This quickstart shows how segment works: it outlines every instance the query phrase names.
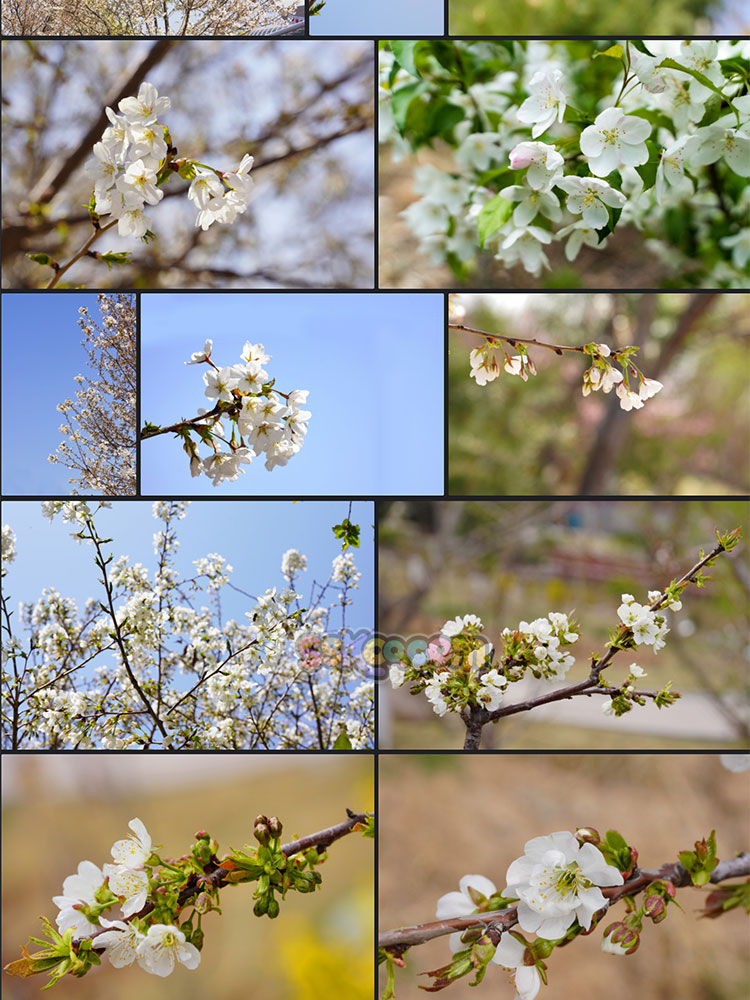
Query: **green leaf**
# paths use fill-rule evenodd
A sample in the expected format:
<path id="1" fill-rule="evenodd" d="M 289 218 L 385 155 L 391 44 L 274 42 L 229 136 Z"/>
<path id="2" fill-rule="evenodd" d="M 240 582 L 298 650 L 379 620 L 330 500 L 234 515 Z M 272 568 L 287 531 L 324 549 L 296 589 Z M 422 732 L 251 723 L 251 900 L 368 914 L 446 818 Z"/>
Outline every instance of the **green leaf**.
<path id="1" fill-rule="evenodd" d="M 426 45 L 424 41 L 413 41 L 393 40 L 391 43 L 391 49 L 396 60 L 400 66 L 413 76 L 419 78 L 421 75 L 418 70 L 415 63 L 415 58 L 417 51 L 417 47 Z"/>
<path id="2" fill-rule="evenodd" d="M 34 262 L 44 266 L 49 266 L 56 270 L 57 270 L 59 266 L 55 260 L 51 256 L 46 253 L 27 253 L 26 256 Z"/>
<path id="3" fill-rule="evenodd" d="M 607 831 L 605 839 L 610 848 L 619 852 L 629 850 L 628 844 L 622 836 L 617 831 L 612 830 Z"/>
<path id="4" fill-rule="evenodd" d="M 427 89 L 427 83 L 421 82 L 411 83 L 400 87 L 392 93 L 391 106 L 395 125 L 403 136 L 406 126 L 406 120 L 408 111 L 412 101 Z"/>
<path id="5" fill-rule="evenodd" d="M 131 252 L 114 252 L 108 251 L 97 255 L 98 259 L 104 262 L 107 266 L 111 271 L 114 264 L 122 264 L 130 262 Z"/>
<path id="6" fill-rule="evenodd" d="M 643 40 L 637 39 L 631 39 L 630 43 L 636 50 L 641 52 L 649 56 L 654 57 L 653 53 L 648 49 Z"/>
<path id="7" fill-rule="evenodd" d="M 478 230 L 480 246 L 483 249 L 487 239 L 501 228 L 508 220 L 512 214 L 515 206 L 513 202 L 497 194 L 481 208 L 478 218 Z"/>
<path id="8" fill-rule="evenodd" d="M 604 56 L 619 60 L 623 58 L 623 48 L 621 44 L 616 44 L 603 51 L 595 52 L 591 58 L 596 58 L 600 56 Z"/>
<path id="9" fill-rule="evenodd" d="M 646 163 L 636 167 L 637 172 L 641 177 L 644 183 L 644 191 L 654 187 L 657 170 L 660 162 L 659 146 L 653 140 L 647 139 L 646 144 L 649 154 L 649 159 Z"/>
<path id="10" fill-rule="evenodd" d="M 342 551 L 351 546 L 357 549 L 360 545 L 360 526 L 351 522 L 348 517 L 339 524 L 332 526 L 332 530 L 336 538 L 342 540 Z"/>
<path id="11" fill-rule="evenodd" d="M 333 750 L 351 750 L 352 748 L 351 742 L 345 730 L 343 730 L 337 738 L 333 746 Z"/>

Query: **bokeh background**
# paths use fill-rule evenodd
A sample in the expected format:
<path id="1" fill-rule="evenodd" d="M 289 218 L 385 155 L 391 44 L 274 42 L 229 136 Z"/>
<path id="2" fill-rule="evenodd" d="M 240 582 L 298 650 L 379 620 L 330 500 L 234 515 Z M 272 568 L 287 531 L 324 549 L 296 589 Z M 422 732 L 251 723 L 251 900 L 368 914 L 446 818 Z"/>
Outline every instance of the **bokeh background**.
<path id="1" fill-rule="evenodd" d="M 483 873 L 502 891 L 507 866 L 522 853 L 526 839 L 591 824 L 602 832 L 615 828 L 640 852 L 639 865 L 656 869 L 715 828 L 720 859 L 748 849 L 750 810 L 750 773 L 735 774 L 724 769 L 716 755 L 598 755 L 446 755 L 382 757 L 380 773 L 379 931 L 434 919 L 438 897 L 457 888 L 461 875 Z M 750 986 L 750 951 L 746 914 L 739 908 L 715 920 L 697 919 L 706 891 L 690 888 L 677 891 L 682 910 L 672 906 L 664 923 L 645 926 L 639 949 L 630 957 L 618 958 L 600 952 L 601 931 L 554 952 L 548 963 L 549 984 L 540 995 L 548 1000 L 606 996 L 611 1000 L 744 1000 Z M 451 959 L 447 938 L 439 938 L 406 953 L 407 970 L 396 969 L 396 990 L 399 1000 L 414 1000 L 425 995 L 416 987 L 429 981 L 415 973 L 437 968 Z M 482 985 L 470 989 L 467 976 L 443 995 L 458 1000 L 491 997 L 510 1000 L 512 992 L 500 967 L 491 966 Z M 613 910 L 613 920 L 625 910 L 620 906 Z"/>
<path id="2" fill-rule="evenodd" d="M 310 17 L 310 35 L 367 35 L 379 37 L 409 35 L 429 36 L 443 34 L 444 8 L 443 0 L 392 0 L 327 0 L 319 16 Z"/>
<path id="3" fill-rule="evenodd" d="M 83 258 L 57 287 L 153 287 L 372 287 L 373 279 L 372 43 L 345 41 L 255 41 L 17 41 L 5 43 L 3 53 L 3 287 L 43 288 L 52 272 L 28 260 L 25 253 L 45 251 L 64 262 L 92 232 L 86 208 L 93 187 L 83 168 L 107 123 L 103 108 L 113 105 L 130 78 L 130 94 L 146 79 L 171 100 L 171 109 L 162 117 L 180 154 L 223 170 L 235 169 L 246 152 L 254 155 L 254 194 L 247 212 L 230 225 L 214 224 L 206 233 L 195 226 L 196 207 L 186 199 L 188 182 L 171 178 L 163 199 L 149 214 L 158 238 L 148 245 L 107 232 L 95 248 L 132 252 L 132 263 L 108 271 L 104 264 Z"/>
<path id="4" fill-rule="evenodd" d="M 178 857 L 190 848 L 196 830 L 205 829 L 219 841 L 220 852 L 252 841 L 252 820 L 259 812 L 278 815 L 284 825 L 283 842 L 320 830 L 346 819 L 346 809 L 372 811 L 372 758 L 340 755 L 290 756 L 192 755 L 181 759 L 122 753 L 87 756 L 27 754 L 3 758 L 3 964 L 20 956 L 20 946 L 40 931 L 39 913 L 52 918 L 57 911 L 51 900 L 81 860 L 108 862 L 110 845 L 128 834 L 127 822 L 136 815 L 146 824 L 155 844 L 163 844 L 162 857 Z M 322 868 L 323 888 L 312 895 L 289 894 L 278 920 L 257 919 L 252 913 L 252 886 L 231 887 L 221 892 L 222 915 L 211 913 L 204 920 L 205 941 L 200 968 L 191 972 L 180 966 L 167 980 L 146 974 L 137 966 L 114 970 L 106 960 L 80 980 L 64 979 L 53 988 L 56 998 L 130 1000 L 135 994 L 142 1000 L 205 1000 L 247 1000 L 248 996 L 272 1000 L 323 1000 L 332 997 L 371 1000 L 373 975 L 373 842 L 353 833 L 333 845 Z M 46 976 L 20 980 L 3 975 L 3 997 L 10 1000 L 38 997 Z"/>
<path id="5" fill-rule="evenodd" d="M 613 5 L 603 0 L 507 0 L 500 4 L 492 0 L 449 0 L 449 21 L 451 34 L 545 35 L 549 34 L 592 35 L 633 35 L 647 26 L 649 35 L 746 34 L 750 23 L 747 9 L 741 0 L 634 0 L 626 6 Z"/>
<path id="6" fill-rule="evenodd" d="M 588 363 L 581 355 L 528 348 L 539 374 L 525 382 L 501 371 L 499 379 L 481 388 L 469 377 L 469 351 L 483 344 L 481 337 L 452 330 L 449 336 L 449 492 L 456 494 L 669 495 L 728 495 L 750 493 L 750 322 L 744 293 L 584 294 L 513 294 L 452 296 L 467 312 L 462 324 L 479 330 L 569 346 L 602 341 L 613 347 L 640 346 L 635 362 L 645 375 L 662 381 L 664 388 L 638 411 L 623 412 L 615 392 L 581 395 L 582 379 Z"/>
<path id="7" fill-rule="evenodd" d="M 648 674 L 640 686 L 657 691 L 670 679 L 682 698 L 661 711 L 650 702 L 618 718 L 603 715 L 600 696 L 553 703 L 485 727 L 483 745 L 512 749 L 747 748 L 750 744 L 750 692 L 748 508 L 747 501 L 452 501 L 400 501 L 381 505 L 379 517 L 379 632 L 390 637 L 431 636 L 457 614 L 475 613 L 483 620 L 486 636 L 501 652 L 500 631 L 554 611 L 573 612 L 581 637 L 570 650 L 577 660 L 566 678 L 571 684 L 588 676 L 588 653 L 604 648 L 623 592 L 643 602 L 649 589 L 662 589 L 670 580 L 680 578 L 715 541 L 714 528 L 725 531 L 742 526 L 744 537 L 737 549 L 718 558 L 705 588 L 690 587 L 683 596 L 683 610 L 667 613 L 670 630 L 665 647 L 656 656 L 646 647 L 618 655 L 605 675 L 610 684 L 625 678 L 630 662 L 637 662 Z M 437 716 L 423 695 L 410 696 L 408 684 L 394 691 L 387 680 L 380 684 L 380 746 L 404 749 L 452 749 L 462 746 L 465 729 L 458 715 Z M 529 676 L 521 693 L 524 698 L 553 689 Z"/>

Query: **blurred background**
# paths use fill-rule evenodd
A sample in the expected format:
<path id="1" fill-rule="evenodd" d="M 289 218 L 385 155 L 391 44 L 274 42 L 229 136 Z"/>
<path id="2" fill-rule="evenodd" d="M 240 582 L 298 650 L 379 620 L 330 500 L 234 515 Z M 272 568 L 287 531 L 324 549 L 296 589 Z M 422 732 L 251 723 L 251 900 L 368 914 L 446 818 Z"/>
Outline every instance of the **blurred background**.
<path id="1" fill-rule="evenodd" d="M 57 911 L 50 897 L 60 894 L 63 881 L 85 858 L 100 866 L 109 859 L 111 843 L 128 835 L 127 822 L 137 815 L 145 824 L 155 844 L 163 844 L 162 857 L 178 857 L 190 849 L 195 831 L 205 828 L 220 844 L 219 856 L 252 840 L 252 820 L 259 812 L 278 815 L 284 825 L 282 842 L 315 832 L 345 820 L 347 806 L 355 811 L 372 811 L 372 764 L 368 756 L 194 755 L 180 759 L 123 753 L 86 756 L 27 754 L 3 758 L 3 965 L 20 956 L 20 946 L 40 931 L 39 914 L 53 918 Z M 222 915 L 211 913 L 204 920 L 205 941 L 200 968 L 191 972 L 179 966 L 168 980 L 146 974 L 137 966 L 115 970 L 106 960 L 80 980 L 65 978 L 53 988 L 56 998 L 127 1000 L 165 1000 L 179 995 L 183 1000 L 247 1000 L 248 996 L 272 1000 L 323 1000 L 332 997 L 371 1000 L 373 973 L 373 842 L 353 833 L 332 845 L 322 870 L 323 886 L 316 894 L 289 894 L 278 920 L 259 919 L 252 914 L 252 886 L 228 887 L 221 892 Z M 3 997 L 9 1000 L 37 997 L 47 978 L 41 975 L 25 980 L 3 976 Z"/>
<path id="2" fill-rule="evenodd" d="M 372 44 L 347 41 L 61 41 L 7 42 L 3 51 L 3 287 L 43 288 L 52 272 L 27 259 L 26 252 L 46 252 L 65 262 L 92 233 L 86 208 L 93 186 L 83 168 L 107 123 L 104 112 L 130 80 L 129 94 L 145 79 L 171 100 L 171 109 L 162 117 L 180 154 L 224 171 L 236 169 L 245 153 L 253 154 L 255 188 L 248 210 L 231 225 L 214 224 L 206 233 L 195 226 L 196 208 L 186 197 L 189 182 L 171 178 L 162 201 L 149 213 L 157 239 L 149 244 L 107 233 L 96 249 L 132 252 L 132 263 L 108 271 L 104 264 L 85 258 L 75 265 L 57 287 L 113 287 L 372 287 L 373 278 Z"/>
<path id="3" fill-rule="evenodd" d="M 327 0 L 319 16 L 310 18 L 310 35 L 367 35 L 379 37 L 398 37 L 411 35 L 426 36 L 443 34 L 444 10 L 443 0 L 411 0 L 407 3 L 397 0 Z"/>
<path id="4" fill-rule="evenodd" d="M 715 828 L 720 859 L 748 849 L 750 810 L 750 773 L 733 774 L 724 769 L 716 755 L 511 755 L 450 755 L 381 757 L 379 788 L 379 931 L 433 920 L 438 897 L 457 888 L 460 877 L 469 873 L 482 873 L 502 891 L 507 866 L 522 853 L 526 839 L 591 824 L 602 833 L 614 828 L 640 852 L 639 862 L 643 868 L 658 868 Z M 554 951 L 548 963 L 549 984 L 539 995 L 545 1000 L 606 996 L 610 1000 L 745 1000 L 750 986 L 750 952 L 746 915 L 740 908 L 713 920 L 696 920 L 707 892 L 687 887 L 677 891 L 681 910 L 672 905 L 664 923 L 645 926 L 639 949 L 631 957 L 615 958 L 600 951 L 601 931 L 577 940 L 569 947 Z M 439 938 L 406 953 L 407 969 L 396 969 L 396 992 L 399 1000 L 414 1000 L 425 995 L 416 986 L 430 981 L 415 974 L 440 967 L 451 959 L 447 938 Z M 470 989 L 467 977 L 452 985 L 444 995 L 452 1000 L 511 1000 L 512 992 L 500 967 L 491 966 L 482 985 Z M 613 920 L 625 911 L 621 904 L 613 910 Z"/>
<path id="5" fill-rule="evenodd" d="M 513 294 L 451 296 L 466 312 L 462 324 L 479 330 L 569 346 L 602 341 L 613 347 L 640 346 L 635 362 L 646 376 L 662 381 L 664 388 L 639 411 L 623 412 L 615 392 L 582 396 L 582 378 L 588 364 L 582 356 L 528 348 L 539 374 L 525 382 L 501 371 L 498 380 L 481 388 L 469 376 L 469 351 L 483 344 L 483 338 L 453 330 L 449 332 L 449 492 L 456 494 L 561 494 L 566 495 L 637 494 L 730 495 L 750 492 L 750 326 L 745 295 L 708 293 L 620 294 Z"/>
<path id="6" fill-rule="evenodd" d="M 739 0 L 634 0 L 624 8 L 599 0 L 506 0 L 501 4 L 491 0 L 449 0 L 449 21 L 451 34 L 482 34 L 545 35 L 549 34 L 630 35 L 647 27 L 648 35 L 746 34 L 750 25 L 747 7 Z"/>
<path id="7" fill-rule="evenodd" d="M 566 679 L 570 684 L 588 676 L 589 653 L 602 649 L 616 618 L 622 592 L 644 602 L 648 592 L 681 577 L 715 542 L 714 528 L 723 532 L 742 525 L 744 538 L 738 547 L 718 559 L 704 588 L 691 587 L 684 595 L 681 612 L 667 612 L 670 630 L 665 647 L 656 655 L 647 647 L 618 655 L 605 674 L 610 684 L 625 678 L 630 662 L 637 662 L 648 674 L 641 687 L 656 691 L 670 680 L 683 697 L 670 707 L 659 710 L 650 702 L 618 718 L 603 715 L 600 697 L 571 699 L 514 715 L 485 728 L 483 745 L 515 749 L 590 749 L 750 747 L 750 692 L 748 508 L 747 501 L 451 501 L 384 502 L 379 509 L 379 633 L 390 637 L 433 636 L 454 616 L 475 613 L 484 622 L 484 635 L 502 652 L 501 630 L 554 611 L 573 612 L 581 637 L 570 651 L 577 658 Z M 394 690 L 387 680 L 380 684 L 380 747 L 452 749 L 462 746 L 465 728 L 455 712 L 439 718 L 423 695 L 410 696 L 408 684 Z M 522 700 L 553 688 L 530 677 L 523 680 Z"/>

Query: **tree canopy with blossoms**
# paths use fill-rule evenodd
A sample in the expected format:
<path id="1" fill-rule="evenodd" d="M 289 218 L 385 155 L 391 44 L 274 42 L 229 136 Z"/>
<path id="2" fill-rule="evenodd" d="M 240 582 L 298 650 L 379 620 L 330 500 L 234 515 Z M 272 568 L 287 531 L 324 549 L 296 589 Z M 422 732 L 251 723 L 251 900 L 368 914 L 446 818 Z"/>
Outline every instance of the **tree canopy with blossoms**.
<path id="1" fill-rule="evenodd" d="M 449 266 L 459 281 L 474 285 L 485 254 L 494 257 L 493 283 L 517 266 L 536 279 L 552 267 L 548 254 L 559 243 L 569 264 L 575 262 L 583 246 L 604 252 L 616 250 L 625 229 L 632 244 L 645 247 L 668 286 L 745 287 L 750 259 L 750 228 L 746 225 L 750 194 L 750 97 L 747 84 L 750 50 L 744 41 L 630 41 L 621 42 L 536 42 L 392 41 L 381 48 L 381 136 L 398 159 L 436 142 L 442 155 L 440 165 L 430 163 L 414 168 L 415 190 L 419 196 L 402 214 L 426 253 Z M 556 286 L 555 270 L 545 283 Z M 609 283 L 623 284 L 618 274 Z M 555 268 L 563 263 L 555 252 Z"/>
<path id="2" fill-rule="evenodd" d="M 124 555 L 116 559 L 100 529 L 100 512 L 112 502 L 46 501 L 41 507 L 50 520 L 60 517 L 71 526 L 73 539 L 92 547 L 100 590 L 79 609 L 77 602 L 48 587 L 34 604 L 22 604 L 17 618 L 4 586 L 2 613 L 3 649 L 2 745 L 9 749 L 195 749 L 364 748 L 373 744 L 373 685 L 346 614 L 361 575 L 351 552 L 358 543 L 358 532 L 347 516 L 333 530 L 342 543 L 326 579 L 312 583 L 310 600 L 304 603 L 296 585 L 307 568 L 306 555 L 291 548 L 281 558 L 282 583 L 252 597 L 231 582 L 233 567 L 217 552 L 193 561 L 194 570 L 184 575 L 176 567 L 178 522 L 187 515 L 187 502 L 157 501 L 152 514 L 162 523 L 154 538 L 155 573 Z M 224 617 L 220 600 L 223 588 L 235 589 L 250 600 L 242 622 Z M 3 572 L 16 556 L 16 541 L 11 526 L 3 530 Z"/>

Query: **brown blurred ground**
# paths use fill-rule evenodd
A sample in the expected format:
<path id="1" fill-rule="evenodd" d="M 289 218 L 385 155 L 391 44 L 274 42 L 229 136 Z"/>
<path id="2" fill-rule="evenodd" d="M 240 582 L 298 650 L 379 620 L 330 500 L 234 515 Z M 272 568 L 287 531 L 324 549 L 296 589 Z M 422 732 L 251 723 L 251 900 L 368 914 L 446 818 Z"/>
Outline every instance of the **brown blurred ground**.
<path id="1" fill-rule="evenodd" d="M 380 794 L 380 931 L 433 919 L 439 896 L 457 889 L 462 874 L 482 873 L 503 890 L 507 865 L 523 853 L 524 842 L 531 837 L 584 825 L 617 830 L 638 850 L 643 868 L 658 867 L 715 827 L 720 858 L 727 858 L 750 845 L 750 773 L 734 774 L 724 769 L 716 755 L 405 755 L 381 757 Z M 750 950 L 747 915 L 737 909 L 716 920 L 695 919 L 706 891 L 691 888 L 678 891 L 681 910 L 671 906 L 665 923 L 645 927 L 639 950 L 627 959 L 602 954 L 598 932 L 552 954 L 548 964 L 549 983 L 538 1000 L 573 1000 L 605 997 L 614 1000 L 746 1000 L 750 986 Z M 416 987 L 429 981 L 415 973 L 439 967 L 451 958 L 445 937 L 407 952 L 407 969 L 396 971 L 397 1000 L 415 1000 L 424 994 Z M 471 989 L 466 978 L 450 987 L 445 1000 L 512 1000 L 501 969 L 489 968 L 485 982 Z"/>
<path id="2" fill-rule="evenodd" d="M 40 913 L 53 920 L 57 910 L 50 898 L 60 893 L 64 878 L 75 871 L 80 860 L 88 859 L 101 866 L 109 857 L 112 843 L 128 834 L 127 823 L 135 815 L 142 819 L 156 844 L 164 844 L 162 857 L 179 856 L 189 849 L 196 831 L 203 827 L 220 842 L 219 857 L 230 846 L 238 848 L 252 839 L 252 820 L 259 812 L 278 815 L 284 824 L 283 841 L 317 831 L 345 819 L 345 808 L 372 808 L 372 760 L 335 755 L 299 761 L 276 754 L 273 769 L 255 761 L 252 773 L 223 775 L 223 755 L 205 755 L 212 761 L 211 774 L 173 785 L 168 780 L 150 789 L 118 782 L 135 754 L 59 756 L 78 777 L 61 796 L 50 791 L 42 755 L 23 755 L 22 795 L 3 809 L 3 965 L 20 956 L 20 946 L 41 930 Z M 114 970 L 106 960 L 80 980 L 64 979 L 53 988 L 52 997 L 84 1000 L 172 1000 L 326 1000 L 337 993 L 355 1000 L 370 1000 L 372 989 L 373 842 L 354 833 L 334 845 L 322 869 L 323 889 L 311 895 L 290 894 L 277 921 L 252 916 L 252 886 L 227 887 L 221 894 L 222 915 L 210 913 L 204 919 L 205 942 L 198 971 L 179 968 L 166 980 L 143 972 L 138 966 Z M 23 980 L 2 976 L 4 999 L 36 998 L 47 979 L 42 975 Z M 190 771 L 194 756 L 174 757 L 175 770 Z"/>

